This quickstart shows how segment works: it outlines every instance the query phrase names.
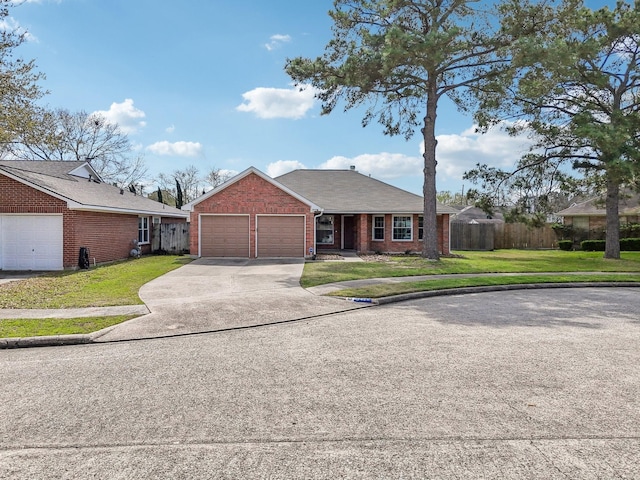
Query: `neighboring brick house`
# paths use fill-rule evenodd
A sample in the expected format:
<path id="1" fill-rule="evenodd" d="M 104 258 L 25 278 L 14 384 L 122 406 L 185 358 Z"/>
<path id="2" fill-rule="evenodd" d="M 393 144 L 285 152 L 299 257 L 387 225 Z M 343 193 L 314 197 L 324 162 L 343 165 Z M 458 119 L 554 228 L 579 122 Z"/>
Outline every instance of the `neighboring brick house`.
<path id="1" fill-rule="evenodd" d="M 137 240 L 144 254 L 150 251 L 152 228 L 153 223 L 180 223 L 188 221 L 188 214 L 182 211 L 103 182 L 88 162 L 36 161 L 2 161 L 0 163 L 0 270 L 57 270 L 78 267 L 80 247 L 88 248 L 90 262 L 102 263 L 128 257 L 134 245 Z"/>
<path id="2" fill-rule="evenodd" d="M 578 203 L 576 203 L 565 209 L 555 214 L 562 217 L 564 225 L 573 227 L 574 232 L 576 239 L 580 240 L 587 239 L 604 239 L 606 227 L 606 211 L 603 198 L 594 198 Z M 640 222 L 640 195 L 635 194 L 631 195 L 621 193 L 619 204 L 619 217 L 621 225 L 628 224 L 636 224 Z"/>
<path id="3" fill-rule="evenodd" d="M 363 253 L 371 252 L 402 253 L 409 251 L 416 253 L 422 250 L 422 221 L 423 201 L 421 197 L 361 174 L 353 170 L 297 170 L 273 179 L 252 167 L 182 208 L 191 212 L 191 254 L 196 256 L 227 257 L 307 257 L 319 252 L 333 250 L 353 250 Z M 439 248 L 442 254 L 449 254 L 449 216 L 458 210 L 438 204 L 438 230 Z"/>

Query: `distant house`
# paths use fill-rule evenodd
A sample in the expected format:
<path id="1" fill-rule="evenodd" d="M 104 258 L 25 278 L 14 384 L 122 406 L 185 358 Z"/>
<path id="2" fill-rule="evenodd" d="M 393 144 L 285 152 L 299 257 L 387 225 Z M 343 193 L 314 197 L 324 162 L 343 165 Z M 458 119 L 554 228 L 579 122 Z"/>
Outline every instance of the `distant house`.
<path id="1" fill-rule="evenodd" d="M 486 223 L 500 224 L 504 223 L 504 216 L 499 212 L 494 212 L 493 214 L 489 214 L 480 208 L 473 206 L 460 206 L 456 208 L 460 211 L 452 216 L 451 222 L 471 224 L 488 224 Z"/>
<path id="2" fill-rule="evenodd" d="M 423 225 L 422 219 L 423 201 L 421 197 L 352 170 L 296 170 L 274 179 L 252 167 L 183 207 L 191 212 L 191 254 L 206 257 L 307 257 L 319 252 L 333 250 L 352 250 L 358 252 L 418 252 L 422 251 Z M 438 240 L 440 252 L 449 254 L 449 217 L 458 210 L 438 204 Z"/>
<path id="3" fill-rule="evenodd" d="M 0 270 L 56 270 L 78 267 L 80 247 L 88 249 L 90 261 L 98 263 L 127 258 L 136 241 L 144 253 L 150 251 L 152 224 L 165 222 L 178 223 L 187 221 L 188 213 L 105 183 L 87 162 L 37 161 L 2 161 L 0 163 Z"/>
<path id="4" fill-rule="evenodd" d="M 586 201 L 576 203 L 565 209 L 557 212 L 557 215 L 562 217 L 564 225 L 571 226 L 576 230 L 580 230 L 594 234 L 602 234 L 606 228 L 606 210 L 603 198 L 593 198 Z M 630 223 L 638 223 L 640 218 L 640 195 L 635 194 L 633 195 L 621 195 L 619 202 L 619 216 L 621 224 Z"/>

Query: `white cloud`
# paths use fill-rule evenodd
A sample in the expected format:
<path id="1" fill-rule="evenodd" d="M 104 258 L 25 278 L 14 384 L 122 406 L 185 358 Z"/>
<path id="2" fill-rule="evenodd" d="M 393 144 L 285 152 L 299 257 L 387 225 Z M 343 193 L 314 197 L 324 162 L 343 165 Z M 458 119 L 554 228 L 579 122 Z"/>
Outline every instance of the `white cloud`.
<path id="1" fill-rule="evenodd" d="M 511 137 L 503 129 L 495 128 L 484 134 L 476 133 L 474 126 L 457 134 L 439 135 L 436 155 L 438 163 L 437 168 L 438 179 L 462 181 L 463 173 L 475 167 L 477 163 L 485 163 L 496 167 L 509 168 L 514 166 L 518 159 L 529 150 L 530 141 L 523 137 Z M 361 174 L 369 174 L 378 179 L 387 180 L 405 177 L 421 177 L 423 168 L 423 157 L 424 146 L 420 143 L 418 155 L 414 156 L 398 153 L 387 152 L 363 154 L 354 157 L 336 156 L 319 165 L 319 169 L 348 169 L 353 165 Z M 297 168 L 305 168 L 300 164 Z"/>
<path id="2" fill-rule="evenodd" d="M 170 134 L 174 132 L 175 130 L 175 126 L 173 125 L 170 126 L 165 129 L 165 132 Z"/>
<path id="3" fill-rule="evenodd" d="M 270 36 L 270 41 L 264 45 L 267 50 L 270 51 L 280 47 L 284 43 L 288 43 L 292 39 L 290 35 L 277 34 Z"/>
<path id="4" fill-rule="evenodd" d="M 307 167 L 299 161 L 291 161 L 281 160 L 276 162 L 270 163 L 267 167 L 267 173 L 270 177 L 274 178 L 294 170 L 299 169 L 306 169 Z"/>
<path id="5" fill-rule="evenodd" d="M 486 164 L 500 168 L 506 168 L 513 167 L 523 154 L 527 153 L 531 144 L 525 137 L 512 137 L 499 125 L 484 134 L 476 133 L 476 127 L 473 126 L 459 134 L 443 135 L 437 136 L 438 143 L 436 153 L 438 174 L 453 179 L 461 179 L 465 171 L 472 169 L 477 163 Z"/>
<path id="6" fill-rule="evenodd" d="M 92 113 L 102 115 L 108 122 L 118 124 L 123 133 L 130 134 L 136 133 L 140 129 L 146 126 L 146 122 L 142 120 L 146 116 L 143 111 L 134 107 L 134 101 L 131 99 L 126 99 L 121 103 L 112 103 L 109 110 L 105 111 L 97 111 Z"/>
<path id="7" fill-rule="evenodd" d="M 316 89 L 309 86 L 284 89 L 259 87 L 243 94 L 244 102 L 236 108 L 238 111 L 255 113 L 260 118 L 266 119 L 281 118 L 300 119 L 314 106 Z"/>
<path id="8" fill-rule="evenodd" d="M 146 149 L 157 155 L 184 157 L 197 157 L 203 155 L 203 146 L 198 142 L 192 142 L 180 141 L 172 143 L 167 141 L 160 141 L 146 147 Z"/>
<path id="9" fill-rule="evenodd" d="M 8 17 L 0 21 L 0 32 L 11 32 L 15 33 L 19 35 L 24 35 L 24 39 L 28 42 L 39 43 L 39 39 L 33 35 L 20 25 L 20 23 L 12 17 Z"/>
<path id="10" fill-rule="evenodd" d="M 370 174 L 374 177 L 384 179 L 398 178 L 407 175 L 414 175 L 422 170 L 422 159 L 419 157 L 409 156 L 404 154 L 383 152 L 375 154 L 364 154 L 351 158 L 340 156 L 336 156 L 321 164 L 319 168 L 324 169 L 349 169 L 352 165 L 361 173 L 366 174 Z"/>

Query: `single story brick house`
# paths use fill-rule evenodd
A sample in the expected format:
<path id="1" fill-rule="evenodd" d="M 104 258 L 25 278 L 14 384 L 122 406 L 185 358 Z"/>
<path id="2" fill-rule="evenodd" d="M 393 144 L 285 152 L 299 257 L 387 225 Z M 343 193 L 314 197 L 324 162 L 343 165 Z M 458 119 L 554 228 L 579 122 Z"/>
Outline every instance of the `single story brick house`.
<path id="1" fill-rule="evenodd" d="M 556 213 L 556 215 L 562 217 L 564 225 L 571 226 L 576 230 L 588 233 L 588 238 L 604 238 L 604 232 L 606 228 L 606 210 L 603 198 L 593 198 L 586 201 L 572 204 L 570 207 Z M 627 224 L 640 223 L 640 195 L 636 194 L 627 194 L 621 193 L 618 206 L 619 210 L 619 217 L 621 225 Z"/>
<path id="2" fill-rule="evenodd" d="M 150 251 L 152 224 L 157 223 L 180 223 L 188 221 L 188 213 L 103 182 L 87 161 L 10 161 L 0 160 L 0 270 L 58 270 L 78 267 L 80 247 L 88 248 L 90 262 L 100 263 L 127 258 L 137 240 L 144 254 Z"/>
<path id="3" fill-rule="evenodd" d="M 375 252 L 394 253 L 421 252 L 423 199 L 419 196 L 359 173 L 354 170 L 296 170 L 274 179 L 252 167 L 183 207 L 190 212 L 190 253 L 199 257 L 308 257 L 323 251 L 338 250 L 353 250 L 360 253 Z M 458 211 L 450 207 L 437 205 L 439 249 L 444 254 L 449 254 L 449 217 Z"/>

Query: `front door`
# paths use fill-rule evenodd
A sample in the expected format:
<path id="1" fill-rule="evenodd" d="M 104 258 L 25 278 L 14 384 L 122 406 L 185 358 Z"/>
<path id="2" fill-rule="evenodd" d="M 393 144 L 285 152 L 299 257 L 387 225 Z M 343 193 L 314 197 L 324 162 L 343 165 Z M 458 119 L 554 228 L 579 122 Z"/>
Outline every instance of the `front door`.
<path id="1" fill-rule="evenodd" d="M 355 249 L 355 216 L 343 216 L 343 244 L 342 248 L 346 250 L 351 250 Z"/>

